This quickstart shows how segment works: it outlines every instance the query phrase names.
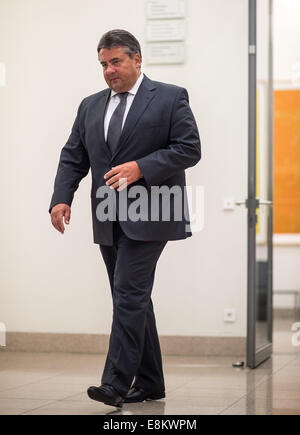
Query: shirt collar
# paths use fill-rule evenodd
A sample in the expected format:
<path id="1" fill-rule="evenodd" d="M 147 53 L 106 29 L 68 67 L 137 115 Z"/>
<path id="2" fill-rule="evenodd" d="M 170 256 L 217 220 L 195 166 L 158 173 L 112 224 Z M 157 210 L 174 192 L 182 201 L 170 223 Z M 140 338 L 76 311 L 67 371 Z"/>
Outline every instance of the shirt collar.
<path id="1" fill-rule="evenodd" d="M 144 75 L 142 71 L 140 75 L 134 85 L 128 92 L 130 94 L 135 95 L 137 92 L 142 81 L 144 77 Z M 118 93 L 112 90 L 111 91 L 111 97 L 115 96 Z"/>

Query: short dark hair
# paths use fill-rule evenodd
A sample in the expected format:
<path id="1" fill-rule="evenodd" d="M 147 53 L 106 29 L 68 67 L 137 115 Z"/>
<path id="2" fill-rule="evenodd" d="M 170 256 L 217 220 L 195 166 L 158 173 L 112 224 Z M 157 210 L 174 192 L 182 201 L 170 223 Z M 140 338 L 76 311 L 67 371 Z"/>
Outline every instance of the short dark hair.
<path id="1" fill-rule="evenodd" d="M 98 54 L 102 48 L 109 49 L 113 47 L 123 47 L 125 52 L 132 58 L 137 53 L 142 57 L 141 52 L 141 48 L 139 43 L 137 39 L 129 32 L 125 30 L 118 29 L 114 29 L 107 32 L 102 36 L 98 44 L 97 49 Z"/>

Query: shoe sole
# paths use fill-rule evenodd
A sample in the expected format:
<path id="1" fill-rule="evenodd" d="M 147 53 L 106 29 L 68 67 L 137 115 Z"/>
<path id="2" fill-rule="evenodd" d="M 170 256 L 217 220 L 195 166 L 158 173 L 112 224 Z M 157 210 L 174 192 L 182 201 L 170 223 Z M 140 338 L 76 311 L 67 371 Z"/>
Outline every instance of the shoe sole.
<path id="1" fill-rule="evenodd" d="M 165 398 L 165 393 L 162 393 L 158 394 L 152 394 L 141 400 L 133 400 L 135 399 L 129 400 L 131 399 L 126 399 L 125 398 L 124 403 L 136 403 L 140 402 L 147 401 L 157 400 Z"/>
<path id="2" fill-rule="evenodd" d="M 121 403 L 111 402 L 107 400 L 107 397 L 100 396 L 102 395 L 98 393 L 97 394 L 93 394 L 95 393 L 88 390 L 87 393 L 90 399 L 103 403 L 107 405 L 112 406 L 119 408 L 122 408 L 123 404 Z"/>

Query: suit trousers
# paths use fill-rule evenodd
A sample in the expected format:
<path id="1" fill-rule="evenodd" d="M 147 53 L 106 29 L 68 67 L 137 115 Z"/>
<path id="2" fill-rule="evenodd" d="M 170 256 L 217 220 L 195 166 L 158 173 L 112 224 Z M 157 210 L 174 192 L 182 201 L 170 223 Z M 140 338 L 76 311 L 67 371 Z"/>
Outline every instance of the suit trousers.
<path id="1" fill-rule="evenodd" d="M 139 241 L 128 238 L 122 229 L 118 219 L 114 224 L 114 241 L 113 246 L 99 245 L 108 273 L 113 303 L 113 314 L 112 325 L 109 343 L 109 348 L 102 376 L 101 383 L 113 386 L 124 398 L 132 385 L 150 392 L 160 392 L 165 390 L 161 352 L 151 296 L 157 262 L 167 242 L 163 241 Z"/>

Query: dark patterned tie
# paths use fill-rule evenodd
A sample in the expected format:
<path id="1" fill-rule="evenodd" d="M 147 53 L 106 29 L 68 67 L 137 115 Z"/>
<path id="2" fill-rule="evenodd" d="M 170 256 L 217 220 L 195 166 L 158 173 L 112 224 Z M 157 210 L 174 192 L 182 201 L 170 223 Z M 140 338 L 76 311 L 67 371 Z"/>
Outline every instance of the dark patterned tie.
<path id="1" fill-rule="evenodd" d="M 112 115 L 110 121 L 107 134 L 107 143 L 111 151 L 112 155 L 113 155 L 116 149 L 121 135 L 123 119 L 126 106 L 128 92 L 123 92 L 125 93 L 120 93 L 116 94 L 120 97 L 120 101 L 118 105 Z"/>

